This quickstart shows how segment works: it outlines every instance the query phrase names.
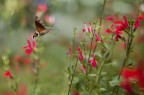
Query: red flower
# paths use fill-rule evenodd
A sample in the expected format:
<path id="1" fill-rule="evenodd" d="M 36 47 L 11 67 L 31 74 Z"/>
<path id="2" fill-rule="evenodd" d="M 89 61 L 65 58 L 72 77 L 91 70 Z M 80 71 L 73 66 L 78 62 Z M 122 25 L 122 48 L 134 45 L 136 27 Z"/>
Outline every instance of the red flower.
<path id="1" fill-rule="evenodd" d="M 119 35 L 116 35 L 115 40 L 117 41 L 121 38 L 123 38 Z"/>
<path id="2" fill-rule="evenodd" d="M 144 67 L 143 63 L 144 63 L 142 60 L 141 63 L 140 62 L 136 68 L 124 68 L 122 72 L 122 74 L 121 74 L 124 79 L 124 81 L 128 82 L 132 84 L 134 80 L 136 82 L 141 90 L 144 90 Z"/>
<path id="3" fill-rule="evenodd" d="M 84 59 L 81 48 L 79 46 L 77 49 L 78 53 L 78 57 L 81 62 L 84 60 Z"/>
<path id="4" fill-rule="evenodd" d="M 106 20 L 111 21 L 113 21 L 115 19 L 114 16 L 108 16 L 106 19 Z"/>
<path id="5" fill-rule="evenodd" d="M 25 53 L 29 55 L 33 52 L 34 48 L 36 48 L 36 43 L 35 39 L 28 39 L 27 41 L 28 45 L 23 47 L 25 49 Z"/>
<path id="6" fill-rule="evenodd" d="M 46 12 L 48 9 L 46 4 L 45 4 L 39 4 L 37 10 L 37 12 L 43 12 L 41 11 Z"/>
<path id="7" fill-rule="evenodd" d="M 9 78 L 13 79 L 11 72 L 9 71 L 10 70 L 6 71 L 4 75 L 5 77 L 9 77 Z"/>
<path id="8" fill-rule="evenodd" d="M 132 93 L 132 85 L 131 84 L 128 80 L 124 80 L 126 81 L 121 82 L 120 86 L 128 92 L 128 93 Z"/>
<path id="9" fill-rule="evenodd" d="M 95 68 L 97 65 L 96 59 L 94 54 L 93 56 L 93 59 L 88 61 L 90 62 L 88 63 L 91 63 L 93 68 Z"/>
<path id="10" fill-rule="evenodd" d="M 109 34 L 112 32 L 110 31 L 112 30 L 108 29 L 105 31 Z"/>
<path id="11" fill-rule="evenodd" d="M 114 22 L 113 23 L 111 26 L 111 28 L 106 30 L 107 33 L 112 33 L 113 31 L 116 35 L 115 38 L 117 42 L 120 38 L 122 38 L 120 34 L 122 34 L 122 30 L 123 31 L 129 27 L 128 21 L 126 16 L 123 16 L 124 20 L 125 21 L 119 20 L 118 20 Z"/>

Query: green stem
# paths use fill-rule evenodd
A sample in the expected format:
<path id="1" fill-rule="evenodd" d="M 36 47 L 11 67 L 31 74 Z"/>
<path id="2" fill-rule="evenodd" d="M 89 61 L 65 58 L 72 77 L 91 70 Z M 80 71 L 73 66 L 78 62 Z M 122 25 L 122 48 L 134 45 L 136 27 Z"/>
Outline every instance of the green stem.
<path id="1" fill-rule="evenodd" d="M 35 80 L 34 91 L 34 95 L 36 95 L 37 88 L 39 80 L 39 76 L 40 66 L 40 59 L 38 59 L 36 70 L 35 76 Z"/>
<path id="2" fill-rule="evenodd" d="M 39 57 L 35 59 L 34 65 L 35 67 L 33 68 L 37 71 L 35 73 L 35 77 L 34 90 L 34 95 L 37 95 L 37 88 L 39 80 L 40 66 L 40 52 L 39 51 L 35 51 L 35 54 Z"/>
<path id="3" fill-rule="evenodd" d="M 75 73 L 78 61 L 78 59 L 77 57 L 75 64 L 75 65 L 71 78 L 69 86 L 68 95 L 70 94 L 71 89 L 73 80 Z"/>
<path id="4" fill-rule="evenodd" d="M 105 8 L 106 2 L 106 0 L 104 0 L 102 10 L 102 14 L 100 18 L 100 21 L 99 26 L 103 25 L 102 24 L 102 21 Z M 99 30 L 98 34 L 100 35 L 100 32 L 101 28 L 99 28 Z"/>
<path id="5" fill-rule="evenodd" d="M 98 70 L 96 81 L 96 85 L 100 84 L 99 83 L 99 79 L 100 81 L 101 76 L 100 76 L 105 62 L 107 56 L 110 51 L 110 48 L 112 48 L 112 45 L 114 40 L 113 39 L 113 34 L 109 45 L 111 47 L 107 48 L 105 49 L 107 49 L 102 60 L 103 60 L 101 64 L 100 65 L 99 69 Z"/>

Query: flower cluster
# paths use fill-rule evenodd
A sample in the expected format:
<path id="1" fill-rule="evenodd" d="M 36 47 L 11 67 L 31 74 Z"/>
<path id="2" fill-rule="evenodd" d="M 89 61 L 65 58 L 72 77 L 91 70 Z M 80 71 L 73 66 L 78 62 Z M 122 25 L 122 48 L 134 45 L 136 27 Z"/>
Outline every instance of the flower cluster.
<path id="1" fill-rule="evenodd" d="M 109 21 L 115 21 L 112 23 L 110 28 L 105 31 L 110 34 L 111 33 L 115 34 L 115 40 L 117 41 L 122 38 L 121 33 L 122 35 L 123 31 L 125 31 L 130 27 L 131 27 L 129 24 L 129 22 L 126 16 L 123 16 L 124 20 L 114 20 L 116 21 L 112 20 L 114 19 L 114 17 L 110 17 L 106 19 Z M 135 21 L 133 26 L 135 30 L 142 24 L 140 24 L 141 22 L 144 18 L 144 16 L 139 16 Z"/>
<path id="2" fill-rule="evenodd" d="M 98 34 L 97 32 L 96 34 L 96 28 L 95 30 L 90 22 L 88 26 L 84 21 L 84 25 L 83 32 L 86 32 L 91 39 L 93 34 L 94 36 L 95 34 L 95 37 L 97 41 L 101 41 L 101 39 L 99 35 Z"/>

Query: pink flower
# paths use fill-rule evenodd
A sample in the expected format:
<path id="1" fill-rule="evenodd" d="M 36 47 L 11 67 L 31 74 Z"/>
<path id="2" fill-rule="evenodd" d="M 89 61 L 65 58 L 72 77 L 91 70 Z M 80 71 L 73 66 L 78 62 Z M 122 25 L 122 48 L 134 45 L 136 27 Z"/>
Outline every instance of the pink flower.
<path id="1" fill-rule="evenodd" d="M 91 23 L 89 23 L 88 31 L 91 32 L 93 31 L 93 28 Z"/>
<path id="2" fill-rule="evenodd" d="M 91 23 L 90 22 L 88 27 L 87 25 L 84 21 L 84 25 L 83 32 L 87 32 L 86 33 L 94 31 L 93 30 L 93 28 Z"/>
<path id="3" fill-rule="evenodd" d="M 96 32 L 95 36 L 97 41 L 101 41 L 101 38 L 100 37 Z"/>
<path id="4" fill-rule="evenodd" d="M 53 16 L 46 15 L 45 18 L 46 22 L 50 24 L 53 24 L 55 21 L 55 17 Z"/>
<path id="5" fill-rule="evenodd" d="M 93 56 L 93 59 L 88 61 L 90 62 L 88 63 L 91 63 L 93 68 L 95 68 L 97 65 L 96 59 L 94 54 Z"/>
<path id="6" fill-rule="evenodd" d="M 6 71 L 4 75 L 5 77 L 9 77 L 9 78 L 13 79 L 13 77 L 10 71 L 8 71 L 10 70 Z"/>
<path id="7" fill-rule="evenodd" d="M 34 48 L 36 48 L 36 43 L 35 39 L 27 39 L 27 43 L 28 45 L 23 47 L 24 50 L 25 48 L 25 53 L 29 55 L 33 52 Z"/>
<path id="8" fill-rule="evenodd" d="M 77 49 L 78 53 L 78 57 L 81 63 L 84 59 L 81 48 L 79 46 Z"/>
<path id="9" fill-rule="evenodd" d="M 42 12 L 40 11 L 46 12 L 48 9 L 46 4 L 39 4 L 37 10 L 37 12 Z"/>

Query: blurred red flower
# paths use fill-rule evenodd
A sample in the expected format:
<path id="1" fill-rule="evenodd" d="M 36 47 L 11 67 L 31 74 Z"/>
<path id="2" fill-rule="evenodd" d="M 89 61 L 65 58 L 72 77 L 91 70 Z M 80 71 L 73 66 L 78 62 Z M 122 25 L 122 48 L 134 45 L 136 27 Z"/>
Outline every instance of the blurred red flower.
<path id="1" fill-rule="evenodd" d="M 101 41 L 101 38 L 100 37 L 96 32 L 95 36 L 97 41 Z"/>
<path id="2" fill-rule="evenodd" d="M 106 31 L 109 35 L 111 32 L 111 30 L 110 29 L 106 29 Z"/>
<path id="3" fill-rule="evenodd" d="M 46 4 L 45 4 L 39 4 L 37 10 L 37 12 L 43 12 L 41 11 L 46 12 L 48 9 Z"/>
<path id="4" fill-rule="evenodd" d="M 14 55 L 14 60 L 18 62 L 22 62 L 22 56 L 20 55 L 16 55 L 15 57 Z"/>
<path id="5" fill-rule="evenodd" d="M 93 68 L 95 68 L 97 65 L 96 59 L 95 55 L 93 55 L 93 59 L 89 60 L 89 63 L 91 63 Z"/>
<path id="6" fill-rule="evenodd" d="M 77 49 L 78 53 L 78 57 L 81 62 L 84 60 L 84 59 L 81 48 L 79 46 Z"/>
<path id="7" fill-rule="evenodd" d="M 134 28 L 137 29 L 140 25 L 141 27 L 141 22 L 144 18 L 144 14 L 143 14 L 141 15 L 137 18 L 137 19 L 134 24 Z"/>
<path id="8" fill-rule="evenodd" d="M 137 64 L 139 65 L 135 68 L 124 68 L 121 75 L 124 79 L 123 83 L 124 82 L 128 82 L 132 84 L 134 80 L 136 82 L 141 90 L 144 90 L 144 64 L 143 66 L 144 62 L 144 61 L 141 61 Z M 129 92 L 126 88 L 125 90 Z"/>
<path id="9" fill-rule="evenodd" d="M 13 79 L 13 77 L 10 71 L 9 70 L 5 72 L 4 75 L 5 77 L 9 77 L 9 78 Z"/>
<path id="10" fill-rule="evenodd" d="M 6 92 L 2 94 L 0 94 L 1 95 L 28 95 L 28 91 L 26 86 L 24 85 L 20 85 L 18 91 L 16 93 L 12 92 Z"/>
<path id="11" fill-rule="evenodd" d="M 36 43 L 35 39 L 28 39 L 27 42 L 28 45 L 23 47 L 24 50 L 25 48 L 25 53 L 29 55 L 33 52 L 34 48 L 36 48 Z"/>
<path id="12" fill-rule="evenodd" d="M 80 95 L 80 92 L 76 90 L 72 92 L 72 95 Z"/>
<path id="13" fill-rule="evenodd" d="M 122 82 L 121 82 L 120 86 L 125 89 L 128 93 L 132 93 L 132 87 L 131 83 L 127 80 L 126 80 Z"/>
<path id="14" fill-rule="evenodd" d="M 29 58 L 24 58 L 23 62 L 26 64 L 28 64 L 32 63 L 32 60 Z"/>
<path id="15" fill-rule="evenodd" d="M 49 24 L 54 24 L 55 20 L 55 17 L 50 15 L 46 15 L 45 18 L 46 22 Z"/>
<path id="16" fill-rule="evenodd" d="M 113 16 L 109 16 L 105 19 L 108 21 L 114 21 L 115 17 Z"/>

